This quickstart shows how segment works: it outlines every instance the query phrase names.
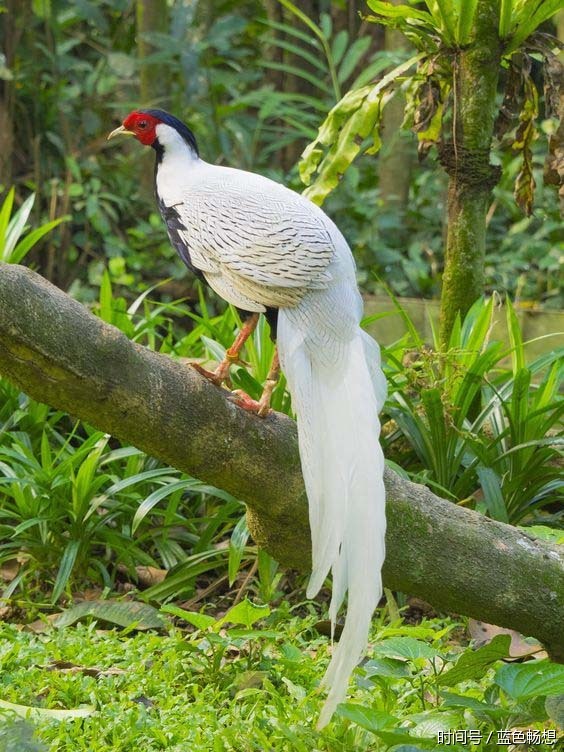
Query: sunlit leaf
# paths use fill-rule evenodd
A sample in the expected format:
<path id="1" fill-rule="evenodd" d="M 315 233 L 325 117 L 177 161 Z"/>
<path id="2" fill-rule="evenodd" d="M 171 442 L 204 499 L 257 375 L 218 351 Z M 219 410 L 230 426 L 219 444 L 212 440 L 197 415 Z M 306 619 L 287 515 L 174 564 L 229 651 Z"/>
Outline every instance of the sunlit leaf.
<path id="1" fill-rule="evenodd" d="M 169 614 L 185 621 L 197 628 L 197 629 L 204 630 L 216 624 L 215 618 L 211 616 L 197 612 L 188 611 L 172 604 L 166 604 L 159 609 L 161 613 Z"/>
<path id="2" fill-rule="evenodd" d="M 54 720 L 61 721 L 78 718 L 85 718 L 92 715 L 97 710 L 92 706 L 84 706 L 80 708 L 68 709 L 56 709 L 42 708 L 34 706 L 28 706 L 9 702 L 0 699 L 0 708 L 14 713 L 20 717 L 36 721 L 45 721 Z"/>
<path id="3" fill-rule="evenodd" d="M 378 130 L 383 108 L 392 95 L 392 88 L 394 81 L 405 73 L 421 59 L 422 54 L 413 57 L 397 66 L 387 74 L 374 86 L 366 86 L 351 91 L 342 98 L 330 112 L 319 130 L 317 138 L 304 151 L 299 167 L 301 180 L 310 187 L 303 193 L 316 203 L 321 204 L 326 197 L 338 184 L 341 177 L 362 149 L 363 142 L 371 133 L 374 137 L 370 152 L 375 153 L 380 145 Z M 314 183 L 310 185 L 314 172 L 318 173 Z"/>
<path id="4" fill-rule="evenodd" d="M 259 620 L 267 617 L 270 613 L 270 609 L 267 605 L 261 606 L 256 606 L 247 599 L 245 599 L 227 611 L 220 623 L 226 623 L 241 624 L 248 628 Z"/>

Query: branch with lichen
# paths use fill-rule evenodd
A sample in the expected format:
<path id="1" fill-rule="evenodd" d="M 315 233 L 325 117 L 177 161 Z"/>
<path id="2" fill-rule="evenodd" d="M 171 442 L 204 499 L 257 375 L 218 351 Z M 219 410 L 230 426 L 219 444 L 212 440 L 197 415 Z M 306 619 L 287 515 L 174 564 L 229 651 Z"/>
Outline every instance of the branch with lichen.
<path id="1" fill-rule="evenodd" d="M 0 264 L 0 373 L 33 398 L 63 410 L 193 476 L 224 489 L 246 503 L 249 527 L 255 540 L 284 565 L 307 571 L 310 563 L 310 541 L 306 498 L 300 468 L 295 422 L 283 415 L 272 413 L 264 420 L 233 405 L 227 391 L 214 386 L 185 364 L 131 342 L 120 331 L 102 322 L 76 301 L 24 266 Z M 564 659 L 564 548 L 547 544 L 512 526 L 500 523 L 441 499 L 425 487 L 406 480 L 387 469 L 387 556 L 383 573 L 385 586 L 420 596 L 439 608 L 515 629 L 542 641 L 556 659 Z"/>

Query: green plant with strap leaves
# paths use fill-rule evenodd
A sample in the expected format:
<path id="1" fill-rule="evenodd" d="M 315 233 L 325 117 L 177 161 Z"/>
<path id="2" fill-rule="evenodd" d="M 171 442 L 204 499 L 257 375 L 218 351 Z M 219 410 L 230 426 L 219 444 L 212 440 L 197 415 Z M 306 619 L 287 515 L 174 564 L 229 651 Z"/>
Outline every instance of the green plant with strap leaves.
<path id="1" fill-rule="evenodd" d="M 544 81 L 544 110 L 546 117 L 561 116 L 557 82 L 563 68 L 554 53 L 559 41 L 537 29 L 561 8 L 560 0 L 461 0 L 457 4 L 440 0 L 425 0 L 426 11 L 408 2 L 393 4 L 379 0 L 367 0 L 373 13 L 365 20 L 397 28 L 409 38 L 417 53 L 384 75 L 379 81 L 351 89 L 332 109 L 321 126 L 316 139 L 305 149 L 300 166 L 301 177 L 308 187 L 305 193 L 320 205 L 356 157 L 363 153 L 377 153 L 381 145 L 379 130 L 383 109 L 399 87 L 405 91 L 407 102 L 403 126 L 417 132 L 420 158 L 436 145 L 441 163 L 448 175 L 448 222 L 441 308 L 441 345 L 446 347 L 458 314 L 463 316 L 483 291 L 486 221 L 491 190 L 500 177 L 500 168 L 489 162 L 494 135 L 521 155 L 522 163 L 515 181 L 515 199 L 526 215 L 532 212 L 534 186 L 531 145 L 538 135 L 536 121 L 539 111 L 539 92 L 531 74 L 532 59 L 542 62 Z M 558 142 L 562 131 L 554 127 L 549 146 L 546 173 L 549 182 L 559 183 Z M 505 82 L 505 95 L 500 108 L 496 97 L 501 73 Z"/>

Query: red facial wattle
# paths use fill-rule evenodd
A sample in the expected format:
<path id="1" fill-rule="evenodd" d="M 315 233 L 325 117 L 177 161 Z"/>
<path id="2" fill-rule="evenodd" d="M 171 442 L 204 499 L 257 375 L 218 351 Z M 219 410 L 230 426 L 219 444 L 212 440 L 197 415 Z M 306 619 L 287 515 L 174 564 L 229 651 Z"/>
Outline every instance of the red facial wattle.
<path id="1" fill-rule="evenodd" d="M 128 131 L 134 134 L 138 141 L 144 145 L 152 145 L 157 138 L 156 131 L 156 126 L 161 122 L 158 118 L 143 112 L 134 111 L 127 116 L 123 122 L 123 127 Z"/>

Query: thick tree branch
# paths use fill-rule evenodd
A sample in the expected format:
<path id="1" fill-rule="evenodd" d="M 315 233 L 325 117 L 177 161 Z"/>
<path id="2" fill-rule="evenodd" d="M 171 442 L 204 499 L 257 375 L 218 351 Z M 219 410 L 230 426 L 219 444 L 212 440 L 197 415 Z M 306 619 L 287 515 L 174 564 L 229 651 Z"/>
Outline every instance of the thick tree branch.
<path id="1" fill-rule="evenodd" d="M 282 563 L 305 570 L 309 565 L 309 536 L 306 501 L 299 465 L 295 423 L 278 413 L 261 420 L 230 403 L 227 392 L 214 387 L 186 365 L 130 342 L 122 333 L 91 315 L 84 307 L 25 267 L 0 265 L 0 372 L 34 398 L 64 410 L 178 468 L 226 490 L 247 503 L 250 528 L 255 539 Z M 388 470 L 386 477 L 388 500 L 387 557 L 383 575 L 387 586 L 423 597 L 437 607 L 520 630 L 543 641 L 555 657 L 564 659 L 564 555 L 561 548 L 535 539 L 510 526 L 493 521 L 441 499 L 422 486 L 406 481 Z"/>

